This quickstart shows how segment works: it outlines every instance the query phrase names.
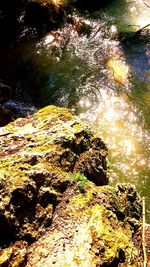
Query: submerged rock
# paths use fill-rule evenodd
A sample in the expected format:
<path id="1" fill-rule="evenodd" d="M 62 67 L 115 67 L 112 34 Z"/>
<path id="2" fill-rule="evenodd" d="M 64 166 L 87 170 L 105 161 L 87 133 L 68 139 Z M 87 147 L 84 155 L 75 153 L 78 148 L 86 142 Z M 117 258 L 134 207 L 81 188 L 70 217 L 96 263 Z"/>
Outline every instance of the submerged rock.
<path id="1" fill-rule="evenodd" d="M 100 138 L 83 122 L 67 109 L 57 108 L 53 106 L 49 106 L 30 116 L 15 121 L 0 129 L 0 243 L 1 247 L 0 254 L 0 266 L 55 266 L 59 267 L 74 266 L 107 266 L 124 262 L 134 261 L 135 255 L 141 256 L 134 243 L 133 236 L 139 226 L 139 222 L 141 214 L 141 202 L 136 190 L 130 186 L 119 185 L 116 189 L 108 186 L 98 186 L 108 184 L 106 160 L 107 148 Z"/>
<path id="2" fill-rule="evenodd" d="M 129 70 L 128 66 L 124 65 L 126 64 L 124 63 L 119 60 L 117 60 L 109 59 L 107 63 L 108 68 L 112 71 L 112 76 L 113 76 L 115 81 L 123 85 L 127 84 L 128 82 L 128 80 L 130 76 Z"/>

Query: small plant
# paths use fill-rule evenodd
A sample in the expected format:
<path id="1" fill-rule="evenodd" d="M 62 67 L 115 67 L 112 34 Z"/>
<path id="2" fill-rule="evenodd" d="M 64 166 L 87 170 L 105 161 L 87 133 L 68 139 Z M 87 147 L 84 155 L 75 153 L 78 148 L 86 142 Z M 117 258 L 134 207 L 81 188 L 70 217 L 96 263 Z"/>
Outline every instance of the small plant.
<path id="1" fill-rule="evenodd" d="M 79 189 L 83 191 L 85 187 L 88 183 L 89 182 L 87 178 L 83 175 L 79 173 L 73 173 L 70 178 L 73 183 L 77 183 L 76 184 L 79 188 Z"/>

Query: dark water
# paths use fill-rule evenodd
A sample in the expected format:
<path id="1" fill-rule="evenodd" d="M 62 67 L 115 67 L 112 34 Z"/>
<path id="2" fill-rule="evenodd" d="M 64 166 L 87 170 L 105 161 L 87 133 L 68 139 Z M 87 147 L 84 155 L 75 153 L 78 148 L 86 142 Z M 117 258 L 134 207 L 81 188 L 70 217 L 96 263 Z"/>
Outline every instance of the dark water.
<path id="1" fill-rule="evenodd" d="M 150 45 L 147 39 L 144 41 L 139 38 L 134 39 L 134 32 L 145 25 L 150 23 L 148 0 L 146 5 L 142 0 L 134 1 L 116 1 L 104 8 L 91 14 L 87 13 L 76 13 L 76 18 L 82 20 L 91 26 L 92 30 L 90 35 L 79 35 L 73 26 L 67 24 L 61 29 L 49 34 L 39 42 L 29 41 L 23 41 L 21 46 L 15 50 L 14 57 L 19 58 L 19 62 L 16 66 L 11 65 L 9 73 L 12 71 L 12 79 L 14 83 L 16 98 L 19 101 L 31 102 L 39 107 L 51 104 L 68 107 L 72 109 L 95 128 L 108 146 L 109 150 L 109 157 L 110 181 L 113 185 L 119 182 L 128 182 L 134 184 L 137 188 L 141 195 L 146 197 L 147 219 L 150 223 L 150 175 L 150 89 L 149 82 Z M 14 80 L 14 68 L 17 76 Z"/>

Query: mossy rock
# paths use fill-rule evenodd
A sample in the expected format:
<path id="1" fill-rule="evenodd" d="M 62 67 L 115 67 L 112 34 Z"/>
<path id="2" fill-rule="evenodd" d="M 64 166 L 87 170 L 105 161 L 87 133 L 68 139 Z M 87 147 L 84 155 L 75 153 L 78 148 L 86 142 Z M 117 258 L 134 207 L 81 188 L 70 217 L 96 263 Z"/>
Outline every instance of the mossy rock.
<path id="1" fill-rule="evenodd" d="M 1 247 L 0 254 L 0 260 L 1 266 L 55 266 L 59 267 L 74 266 L 110 266 L 104 264 L 117 264 L 123 261 L 128 261 L 131 256 L 131 249 L 138 256 L 138 252 L 133 241 L 133 235 L 139 225 L 141 213 L 141 202 L 136 190 L 130 186 L 119 185 L 116 189 L 108 186 L 107 167 L 106 161 L 107 147 L 92 129 L 67 109 L 48 106 L 25 118 L 21 118 L 0 129 L 0 243 Z"/>
<path id="2" fill-rule="evenodd" d="M 58 108 L 54 106 L 49 106 L 40 110 L 33 115 L 26 118 L 20 118 L 4 127 L 0 129 L 0 187 L 1 191 L 0 196 L 0 214 L 1 218 L 0 227 L 0 241 L 2 244 L 6 242 L 11 242 L 12 236 L 20 238 L 23 236 L 28 236 L 28 239 L 35 240 L 40 228 L 44 229 L 44 225 L 38 218 L 36 205 L 43 205 L 45 209 L 49 204 L 53 207 L 58 204 L 61 198 L 61 194 L 65 191 L 68 185 L 76 182 L 71 179 L 71 173 L 77 172 L 87 176 L 94 182 L 100 185 L 108 183 L 106 167 L 104 163 L 106 159 L 107 151 L 106 147 L 99 137 L 95 136 L 92 130 L 84 123 L 75 116 L 67 109 Z M 47 224 L 47 216 L 45 211 L 43 220 Z M 36 233 L 32 231 L 32 224 L 35 223 Z M 11 237 L 4 232 L 12 233 Z M 90 154 L 92 160 L 88 159 Z M 95 177 L 91 174 L 95 172 Z M 51 218 L 48 219 L 50 224 Z"/>
<path id="3" fill-rule="evenodd" d="M 80 183 L 83 179 L 86 186 L 84 193 L 79 190 L 76 187 L 70 188 L 64 193 L 62 200 L 58 205 L 56 209 L 53 222 L 47 233 L 31 246 L 28 253 L 27 262 L 27 267 L 34 266 L 47 266 L 74 267 L 81 266 L 79 267 L 114 266 L 121 266 L 118 264 L 125 263 L 122 266 L 136 266 L 136 260 L 138 257 L 138 264 L 140 264 L 140 256 L 141 250 L 136 245 L 133 237 L 136 230 L 131 226 L 128 215 L 136 221 L 140 225 L 139 221 L 135 219 L 133 211 L 131 207 L 131 203 L 128 199 L 129 190 L 134 190 L 133 186 L 123 186 L 124 190 L 124 194 L 123 198 L 119 186 L 115 188 L 107 186 L 98 187 L 91 183 L 86 183 L 85 179 L 77 175 L 75 179 Z M 121 219 L 117 217 L 118 210 L 124 207 L 124 203 L 126 205 L 127 213 L 125 213 L 125 218 Z M 132 203 L 139 206 L 139 217 L 141 214 L 141 202 L 138 194 Z M 115 207 L 111 211 L 111 206 Z"/>

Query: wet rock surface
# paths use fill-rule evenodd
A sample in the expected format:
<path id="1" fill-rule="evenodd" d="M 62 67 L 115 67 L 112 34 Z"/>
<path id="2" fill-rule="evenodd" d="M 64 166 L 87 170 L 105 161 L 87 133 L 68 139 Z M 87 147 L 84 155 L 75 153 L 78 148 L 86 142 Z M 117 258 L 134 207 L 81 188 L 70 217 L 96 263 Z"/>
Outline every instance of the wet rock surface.
<path id="1" fill-rule="evenodd" d="M 49 106 L 32 115 L 15 121 L 0 129 L 0 243 L 1 247 L 0 254 L 0 266 L 101 266 L 108 266 L 115 263 L 134 261 L 137 254 L 140 258 L 140 253 L 135 246 L 133 237 L 140 225 L 141 209 L 141 201 L 135 189 L 130 186 L 120 185 L 116 188 L 105 186 L 99 186 L 108 184 L 106 160 L 107 148 L 100 138 L 83 122 L 67 109 L 57 108 L 53 106 Z"/>

